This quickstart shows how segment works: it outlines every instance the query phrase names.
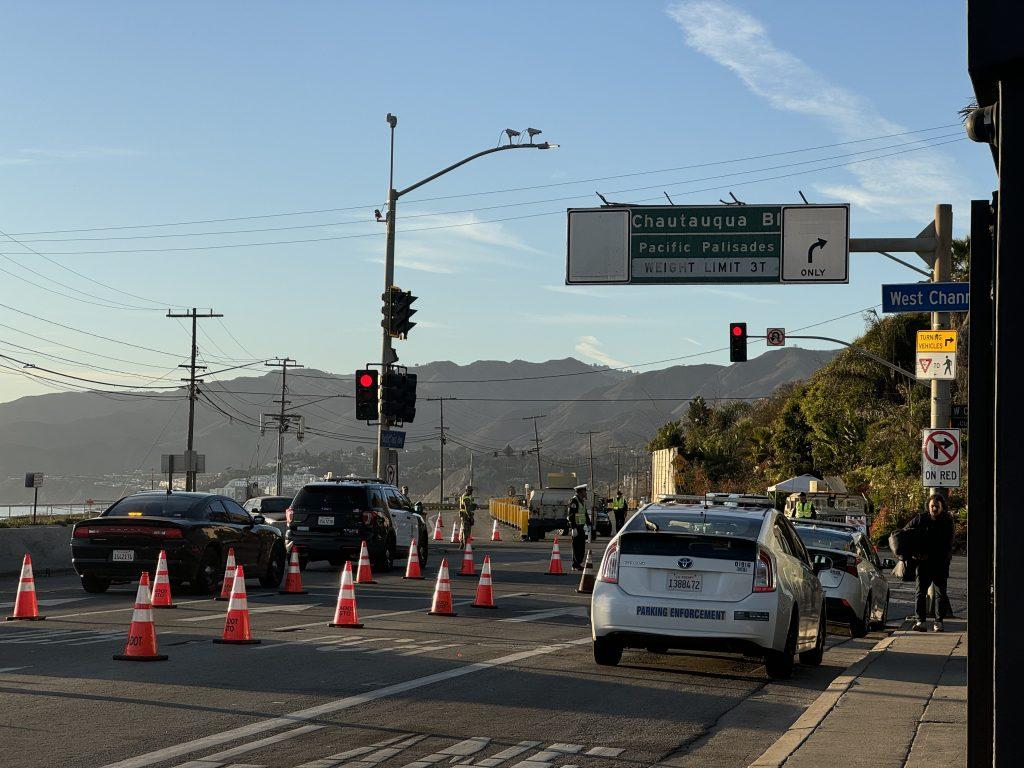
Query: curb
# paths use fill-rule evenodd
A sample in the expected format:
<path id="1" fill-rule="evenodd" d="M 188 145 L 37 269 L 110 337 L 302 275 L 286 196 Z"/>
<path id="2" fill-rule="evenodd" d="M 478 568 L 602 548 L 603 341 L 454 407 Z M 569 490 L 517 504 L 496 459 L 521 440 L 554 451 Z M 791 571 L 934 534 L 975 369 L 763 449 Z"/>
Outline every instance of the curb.
<path id="1" fill-rule="evenodd" d="M 902 629 L 902 625 L 877 643 L 833 681 L 780 738 L 752 763 L 747 768 L 780 768 L 827 717 L 839 700 L 851 687 L 857 678 L 888 648 Z"/>

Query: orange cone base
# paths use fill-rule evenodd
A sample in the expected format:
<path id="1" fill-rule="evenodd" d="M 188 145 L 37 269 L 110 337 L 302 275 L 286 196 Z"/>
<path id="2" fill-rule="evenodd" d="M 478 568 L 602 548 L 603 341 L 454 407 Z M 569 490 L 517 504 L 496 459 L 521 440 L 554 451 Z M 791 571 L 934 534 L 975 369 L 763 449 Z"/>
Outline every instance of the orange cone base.
<path id="1" fill-rule="evenodd" d="M 428 611 L 428 615 L 453 617 L 459 615 L 455 612 L 442 612 Z"/>
<path id="2" fill-rule="evenodd" d="M 261 640 L 257 639 L 250 639 L 246 640 L 234 639 L 214 638 L 211 642 L 218 644 L 247 645 L 260 644 Z"/>
<path id="3" fill-rule="evenodd" d="M 277 594 L 282 595 L 304 595 L 309 594 L 307 590 L 293 591 L 279 590 Z"/>
<path id="4" fill-rule="evenodd" d="M 363 628 L 365 624 L 359 623 L 333 623 L 333 622 L 328 625 L 333 628 Z"/>
<path id="5" fill-rule="evenodd" d="M 113 660 L 130 661 L 142 662 L 159 661 L 164 661 L 168 660 L 168 656 L 159 654 L 151 656 L 132 656 L 121 654 L 116 654 L 112 656 Z"/>
<path id="6" fill-rule="evenodd" d="M 41 616 L 25 617 L 9 616 L 5 617 L 5 621 L 17 621 L 21 620 L 28 621 L 41 621 L 46 619 L 46 615 L 39 615 Z"/>

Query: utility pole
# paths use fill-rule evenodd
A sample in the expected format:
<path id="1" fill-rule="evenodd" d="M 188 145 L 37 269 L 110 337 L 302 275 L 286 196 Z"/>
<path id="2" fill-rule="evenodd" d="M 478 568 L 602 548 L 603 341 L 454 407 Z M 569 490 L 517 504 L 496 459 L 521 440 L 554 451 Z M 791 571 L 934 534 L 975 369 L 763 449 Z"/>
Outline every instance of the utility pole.
<path id="1" fill-rule="evenodd" d="M 577 434 L 587 436 L 589 445 L 589 490 L 588 497 L 589 515 L 591 523 L 591 541 L 595 541 L 597 536 L 596 529 L 596 514 L 594 510 L 594 502 L 596 495 L 596 491 L 594 471 L 593 446 L 593 435 L 601 432 L 590 431 L 585 432 L 578 432 Z"/>
<path id="2" fill-rule="evenodd" d="M 385 118 L 390 128 L 390 149 L 389 178 L 386 214 L 383 218 L 386 228 L 385 276 L 384 291 L 389 292 L 394 283 L 396 215 L 399 198 L 444 175 L 476 159 L 494 153 L 518 149 L 538 149 L 543 150 L 556 149 L 558 145 L 546 141 L 535 143 L 534 138 L 543 132 L 534 128 L 525 129 L 529 138 L 527 143 L 520 135 L 520 131 L 505 129 L 509 144 L 502 144 L 482 150 L 446 167 L 415 183 L 399 190 L 394 187 L 394 139 L 398 118 L 389 112 Z M 382 443 L 383 435 L 392 425 L 391 420 L 385 416 L 384 403 L 382 398 L 377 441 L 377 476 L 386 477 L 387 458 Z M 392 338 L 388 328 L 384 328 L 381 361 L 381 376 L 386 375 L 398 359 L 392 345 Z M 519 143 L 513 143 L 513 138 L 519 138 Z"/>
<path id="3" fill-rule="evenodd" d="M 444 500 L 444 448 L 446 441 L 446 432 L 448 428 L 444 426 L 443 407 L 444 401 L 453 399 L 455 398 L 437 397 L 435 398 L 427 398 L 427 402 L 434 401 L 439 402 L 440 410 L 440 426 L 436 428 L 438 431 L 440 455 L 439 468 L 440 472 L 439 489 L 439 503 L 443 504 Z"/>
<path id="4" fill-rule="evenodd" d="M 935 206 L 935 236 L 937 241 L 934 256 L 932 282 L 938 283 L 950 281 L 952 266 L 952 206 L 948 204 L 940 204 Z M 949 428 L 951 408 L 951 380 L 931 380 L 931 391 L 930 425 L 932 429 L 941 428 Z M 950 313 L 932 312 L 931 317 L 931 330 L 950 329 Z M 934 488 L 932 492 L 942 494 L 943 498 L 948 498 L 948 491 L 944 488 Z"/>
<path id="5" fill-rule="evenodd" d="M 544 486 L 542 472 L 540 450 L 540 441 L 537 420 L 542 418 L 546 418 L 546 415 L 537 415 L 525 417 L 521 420 L 533 420 L 535 435 L 535 445 L 534 452 L 536 453 L 538 477 L 538 489 L 543 490 Z"/>
<path id="6" fill-rule="evenodd" d="M 189 410 L 187 440 L 187 449 L 188 455 L 192 455 L 194 443 L 194 430 L 195 402 L 197 394 L 197 384 L 203 381 L 196 378 L 196 370 L 206 370 L 205 366 L 196 366 L 197 350 L 197 319 L 220 318 L 224 315 L 215 313 L 210 309 L 206 314 L 199 314 L 196 308 L 192 308 L 190 312 L 184 313 L 174 313 L 168 310 L 166 317 L 171 318 L 191 318 L 191 349 L 190 364 L 177 366 L 189 369 L 189 378 L 181 381 L 187 381 L 189 386 Z M 186 472 L 186 491 L 195 491 L 196 471 L 190 468 Z"/>
<path id="7" fill-rule="evenodd" d="M 301 425 L 301 416 L 293 414 L 286 414 L 286 405 L 291 404 L 286 398 L 286 381 L 288 368 L 303 368 L 294 359 L 286 358 L 277 358 L 272 362 L 265 362 L 266 367 L 279 367 L 281 371 L 281 394 L 279 400 L 275 400 L 280 406 L 279 414 L 265 414 L 264 417 L 271 421 L 276 421 L 278 434 L 276 494 L 282 496 L 283 480 L 284 435 L 294 419 Z"/>
<path id="8" fill-rule="evenodd" d="M 470 456 L 469 473 L 470 479 L 469 484 L 472 485 L 474 484 L 474 459 L 475 453 L 470 448 Z"/>
<path id="9" fill-rule="evenodd" d="M 627 446 L 611 446 L 611 450 L 615 451 L 616 467 L 615 485 L 616 489 L 620 489 L 621 477 L 621 451 L 627 449 Z"/>

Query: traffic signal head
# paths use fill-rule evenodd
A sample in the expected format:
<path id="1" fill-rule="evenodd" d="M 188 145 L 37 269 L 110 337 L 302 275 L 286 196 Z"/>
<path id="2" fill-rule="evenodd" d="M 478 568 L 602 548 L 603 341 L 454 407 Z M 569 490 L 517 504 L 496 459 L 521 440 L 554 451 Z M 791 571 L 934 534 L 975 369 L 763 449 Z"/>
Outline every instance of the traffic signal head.
<path id="1" fill-rule="evenodd" d="M 381 391 L 382 405 L 382 412 L 389 421 L 400 423 L 410 423 L 414 421 L 415 413 L 417 376 L 413 374 L 408 374 L 396 372 L 389 372 L 384 374 Z"/>
<path id="2" fill-rule="evenodd" d="M 392 286 L 381 296 L 384 303 L 382 310 L 383 318 L 381 322 L 382 327 L 388 331 L 389 335 L 395 338 L 406 339 L 408 332 L 417 324 L 411 321 L 411 317 L 418 310 L 411 308 L 412 303 L 418 298 L 409 292 L 403 291 L 396 286 Z"/>
<path id="3" fill-rule="evenodd" d="M 376 421 L 379 415 L 378 396 L 378 371 L 369 369 L 356 371 L 355 375 L 356 391 L 356 419 L 363 421 Z"/>
<path id="4" fill-rule="evenodd" d="M 747 327 L 746 323 L 730 323 L 729 329 L 730 357 L 730 362 L 743 362 L 747 361 Z"/>

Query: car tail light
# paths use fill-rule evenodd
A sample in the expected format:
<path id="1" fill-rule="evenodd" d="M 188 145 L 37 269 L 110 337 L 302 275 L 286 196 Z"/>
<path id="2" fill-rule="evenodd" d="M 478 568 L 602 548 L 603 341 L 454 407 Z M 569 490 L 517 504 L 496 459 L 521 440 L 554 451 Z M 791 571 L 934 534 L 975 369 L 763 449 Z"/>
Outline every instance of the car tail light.
<path id="1" fill-rule="evenodd" d="M 285 511 L 286 524 L 292 524 L 294 517 L 294 512 L 293 508 L 289 506 Z"/>
<path id="2" fill-rule="evenodd" d="M 97 534 L 99 530 L 86 526 L 77 526 L 73 532 L 73 538 L 89 538 L 93 535 Z"/>
<path id="3" fill-rule="evenodd" d="M 774 575 L 771 558 L 765 550 L 760 549 L 757 561 L 755 563 L 753 586 L 753 593 L 762 593 L 775 591 L 775 584 Z"/>
<path id="4" fill-rule="evenodd" d="M 618 579 L 619 560 L 618 545 L 618 541 L 614 540 L 607 547 L 602 564 L 598 580 L 607 583 L 617 583 Z"/>
<path id="5" fill-rule="evenodd" d="M 176 528 L 158 529 L 153 530 L 152 535 L 165 538 L 183 538 L 183 533 L 181 529 Z"/>
<path id="6" fill-rule="evenodd" d="M 119 535 L 148 536 L 169 539 L 183 538 L 183 531 L 178 528 L 165 528 L 142 526 L 79 526 L 74 529 L 73 538 L 89 538 L 94 536 Z"/>
<path id="7" fill-rule="evenodd" d="M 861 557 L 852 555 L 848 555 L 842 570 L 854 576 L 859 576 L 859 574 L 857 566 L 863 561 Z"/>

